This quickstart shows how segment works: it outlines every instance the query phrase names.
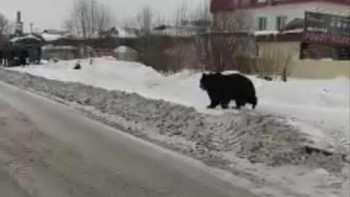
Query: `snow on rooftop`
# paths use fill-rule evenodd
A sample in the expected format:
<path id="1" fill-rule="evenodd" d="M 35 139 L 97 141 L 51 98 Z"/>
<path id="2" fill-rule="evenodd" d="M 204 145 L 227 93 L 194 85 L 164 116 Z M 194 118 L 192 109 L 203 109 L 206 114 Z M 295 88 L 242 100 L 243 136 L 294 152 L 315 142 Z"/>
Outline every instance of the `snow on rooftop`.
<path id="1" fill-rule="evenodd" d="M 301 28 L 297 29 L 295 29 L 287 30 L 280 33 L 282 34 L 287 34 L 298 33 L 302 33 L 304 30 Z"/>
<path id="2" fill-rule="evenodd" d="M 255 30 L 254 35 L 258 36 L 271 35 L 276 35 L 280 32 L 278 31 L 270 30 L 267 30 L 263 31 L 256 31 Z"/>
<path id="3" fill-rule="evenodd" d="M 114 52 L 118 53 L 122 53 L 131 52 L 135 51 L 135 50 L 127 46 L 122 46 L 124 45 L 120 46 L 115 49 L 114 48 Z"/>
<path id="4" fill-rule="evenodd" d="M 134 38 L 138 36 L 133 32 L 127 30 L 123 28 L 116 28 L 118 31 L 118 37 L 121 38 Z"/>
<path id="5" fill-rule="evenodd" d="M 48 33 L 44 33 L 40 35 L 44 38 L 45 41 L 53 41 L 63 38 L 64 36 L 60 34 L 52 34 Z"/>
<path id="6" fill-rule="evenodd" d="M 41 39 L 31 34 L 28 35 L 20 37 L 15 37 L 10 40 L 10 42 L 16 42 L 28 39 L 34 39 L 38 41 L 41 41 Z"/>

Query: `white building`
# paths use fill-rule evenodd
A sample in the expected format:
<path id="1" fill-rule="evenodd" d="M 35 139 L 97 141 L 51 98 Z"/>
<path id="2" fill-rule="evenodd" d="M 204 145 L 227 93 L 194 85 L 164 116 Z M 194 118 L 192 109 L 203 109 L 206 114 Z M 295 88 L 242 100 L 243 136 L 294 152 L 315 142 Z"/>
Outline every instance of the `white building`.
<path id="1" fill-rule="evenodd" d="M 278 57 L 275 62 L 282 59 L 289 60 L 287 71 L 292 77 L 313 78 L 333 78 L 339 76 L 349 76 L 350 45 L 347 41 L 340 44 L 338 40 L 348 40 L 350 35 L 343 29 L 349 29 L 349 23 L 339 22 L 337 16 L 342 16 L 349 17 L 348 22 L 350 19 L 350 0 L 211 0 L 211 9 L 214 24 L 221 25 L 228 15 L 230 20 L 234 14 L 242 10 L 245 14 L 243 19 L 247 21 L 249 30 L 253 31 L 256 36 L 256 41 L 258 48 L 258 58 L 263 59 L 271 60 L 271 57 Z M 343 28 L 338 35 L 322 34 L 316 39 L 312 40 L 305 40 L 304 34 L 305 12 L 313 12 L 327 14 L 331 14 L 327 17 L 334 17 L 321 22 L 325 23 L 325 28 L 329 28 L 326 24 L 336 24 L 337 28 Z M 259 61 L 259 65 L 264 64 L 264 61 Z M 330 39 L 317 39 L 322 37 Z M 338 22 L 333 23 L 333 19 Z"/>
<path id="2" fill-rule="evenodd" d="M 340 15 L 350 16 L 350 0 L 211 0 L 211 10 L 214 16 L 215 21 L 215 16 L 221 13 L 225 13 L 234 11 L 238 9 L 242 9 L 248 12 L 251 17 L 253 30 L 258 31 L 263 31 L 270 32 L 277 31 L 281 29 L 288 23 L 293 20 L 297 18 L 303 18 L 306 11 L 326 13 Z"/>

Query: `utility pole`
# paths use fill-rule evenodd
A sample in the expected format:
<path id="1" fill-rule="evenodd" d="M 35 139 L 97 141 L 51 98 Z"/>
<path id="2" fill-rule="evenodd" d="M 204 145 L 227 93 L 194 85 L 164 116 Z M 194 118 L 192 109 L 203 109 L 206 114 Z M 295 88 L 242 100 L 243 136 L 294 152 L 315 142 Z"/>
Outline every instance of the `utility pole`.
<path id="1" fill-rule="evenodd" d="M 32 21 L 30 24 L 30 33 L 33 33 L 33 29 L 34 23 Z"/>

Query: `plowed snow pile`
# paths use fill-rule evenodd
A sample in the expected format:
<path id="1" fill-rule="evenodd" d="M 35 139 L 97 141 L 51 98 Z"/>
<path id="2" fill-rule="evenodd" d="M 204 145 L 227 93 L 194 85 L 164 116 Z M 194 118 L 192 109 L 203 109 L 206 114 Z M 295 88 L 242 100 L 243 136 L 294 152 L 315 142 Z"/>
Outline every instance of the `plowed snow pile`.
<path id="1" fill-rule="evenodd" d="M 293 125 L 306 135 L 319 147 L 326 148 L 339 145 L 350 148 L 350 141 L 349 106 L 350 84 L 349 79 L 341 78 L 326 80 L 313 80 L 291 79 L 286 83 L 278 81 L 268 82 L 254 77 L 250 77 L 256 86 L 259 100 L 257 112 L 265 114 L 271 114 L 286 117 L 289 123 Z M 205 108 L 209 102 L 207 95 L 199 87 L 199 80 L 202 74 L 186 71 L 169 76 L 163 76 L 151 68 L 138 63 L 118 61 L 112 58 L 95 58 L 90 66 L 90 60 L 80 60 L 83 69 L 78 71 L 72 69 L 78 60 L 63 61 L 56 63 L 48 63 L 44 65 L 21 68 L 14 68 L 14 70 L 61 81 L 74 82 L 79 82 L 85 84 L 110 90 L 119 90 L 131 93 L 136 93 L 147 98 L 156 99 L 160 99 L 174 103 L 190 107 L 194 107 L 197 111 L 213 114 L 223 114 L 223 110 L 208 110 Z"/>
<path id="2" fill-rule="evenodd" d="M 198 85 L 200 74 L 186 72 L 166 77 L 145 66 L 135 63 L 128 63 L 107 59 L 95 59 L 92 66 L 83 61 L 82 71 L 72 71 L 75 61 L 24 68 L 18 68 L 14 70 L 27 72 L 44 78 L 21 74 L 13 71 L 0 70 L 0 80 L 24 88 L 36 91 L 71 104 L 95 118 L 115 127 L 121 127 L 133 134 L 200 159 L 208 164 L 228 170 L 238 177 L 246 179 L 250 183 L 249 188 L 262 196 L 347 196 L 349 189 L 349 176 L 347 160 L 349 130 L 345 119 L 349 116 L 346 92 L 349 86 L 347 78 L 324 81 L 292 80 L 288 83 L 276 82 L 266 82 L 252 77 L 258 91 L 260 103 L 257 111 L 246 110 L 240 111 L 207 111 L 204 106 L 209 102 L 205 93 L 200 91 Z M 234 184 L 249 187 L 241 181 Z M 309 116 L 313 110 L 313 116 Z"/>

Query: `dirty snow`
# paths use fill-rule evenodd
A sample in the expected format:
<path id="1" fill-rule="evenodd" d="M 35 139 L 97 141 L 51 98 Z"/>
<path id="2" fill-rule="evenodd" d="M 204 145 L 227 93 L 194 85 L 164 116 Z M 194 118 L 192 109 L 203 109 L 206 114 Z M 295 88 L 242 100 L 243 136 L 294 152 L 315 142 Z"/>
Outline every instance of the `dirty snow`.
<path id="1" fill-rule="evenodd" d="M 123 127 L 127 132 L 197 158 L 210 165 L 224 169 L 241 178 L 237 181 L 232 180 L 233 184 L 242 186 L 243 182 L 251 183 L 249 189 L 261 196 L 323 196 L 346 197 L 349 191 L 349 178 L 348 165 L 342 161 L 341 155 L 325 156 L 317 153 L 311 154 L 305 153 L 304 146 L 312 143 L 305 134 L 299 132 L 298 128 L 289 123 L 290 119 L 259 112 L 255 112 L 244 110 L 240 112 L 236 111 L 231 111 L 217 115 L 205 113 L 199 113 L 197 109 L 158 100 L 147 99 L 134 93 L 130 94 L 119 91 L 109 91 L 105 89 L 92 87 L 77 83 L 72 83 L 50 80 L 0 69 L 0 79 L 10 84 L 38 92 L 70 104 L 86 113 L 90 116 L 115 127 Z M 129 69 L 136 71 L 131 76 L 125 75 L 119 75 L 119 77 L 149 80 L 167 80 L 167 77 L 163 77 L 147 67 L 134 64 Z M 178 74 L 169 78 L 178 79 L 183 74 Z M 66 67 L 67 74 L 71 72 L 69 63 Z M 139 88 L 138 84 L 129 84 L 124 84 Z M 50 69 L 54 70 L 62 67 L 58 66 Z M 190 76 L 188 82 L 195 79 Z M 36 70 L 32 67 L 25 70 Z M 103 70 L 103 66 L 99 69 Z"/>
<path id="2" fill-rule="evenodd" d="M 278 81 L 270 82 L 250 76 L 256 87 L 259 100 L 259 104 L 257 109 L 257 113 L 272 114 L 289 118 L 289 122 L 306 134 L 320 147 L 328 147 L 341 145 L 349 148 L 350 144 L 349 111 L 349 100 L 350 90 L 349 79 L 341 78 L 326 80 L 291 79 L 286 83 Z M 136 93 L 142 96 L 153 99 L 160 99 L 174 103 L 194 108 L 200 112 L 219 115 L 225 113 L 221 110 L 207 110 L 205 106 L 209 105 L 209 100 L 206 94 L 199 87 L 199 81 L 201 74 L 196 72 L 186 71 L 168 76 L 161 75 L 150 67 L 145 66 L 139 63 L 118 61 L 112 58 L 95 58 L 90 66 L 90 60 L 82 60 L 81 63 L 84 69 L 77 71 L 72 69 L 77 61 L 65 61 L 36 66 L 32 66 L 24 68 L 14 68 L 13 70 L 29 73 L 34 75 L 56 80 L 81 83 L 111 90 L 121 90 L 130 93 Z"/>

